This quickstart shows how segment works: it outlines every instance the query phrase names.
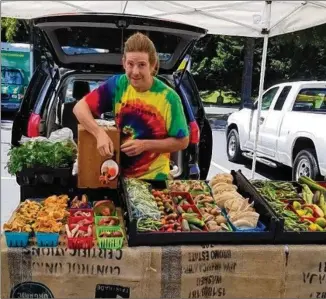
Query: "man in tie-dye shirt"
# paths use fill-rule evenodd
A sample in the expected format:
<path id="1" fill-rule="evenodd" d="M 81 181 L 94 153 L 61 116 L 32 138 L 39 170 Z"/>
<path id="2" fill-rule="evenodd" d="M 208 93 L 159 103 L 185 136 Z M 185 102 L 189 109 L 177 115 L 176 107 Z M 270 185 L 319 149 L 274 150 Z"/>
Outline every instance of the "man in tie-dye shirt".
<path id="1" fill-rule="evenodd" d="M 103 129 L 98 126 L 92 115 L 99 116 L 104 112 L 113 111 L 117 126 L 121 133 L 122 149 L 121 161 L 122 171 L 124 176 L 146 179 L 166 179 L 170 171 L 170 153 L 185 149 L 188 145 L 189 139 L 188 127 L 180 98 L 174 90 L 155 77 L 158 67 L 158 57 L 155 47 L 150 39 L 141 33 L 137 33 L 130 37 L 125 44 L 123 63 L 126 73 L 122 75 L 113 75 L 98 88 L 94 90 L 77 103 L 74 109 L 74 113 L 81 124 L 92 134 L 96 137 L 98 150 L 102 156 L 110 157 L 113 153 L 113 143 Z"/>

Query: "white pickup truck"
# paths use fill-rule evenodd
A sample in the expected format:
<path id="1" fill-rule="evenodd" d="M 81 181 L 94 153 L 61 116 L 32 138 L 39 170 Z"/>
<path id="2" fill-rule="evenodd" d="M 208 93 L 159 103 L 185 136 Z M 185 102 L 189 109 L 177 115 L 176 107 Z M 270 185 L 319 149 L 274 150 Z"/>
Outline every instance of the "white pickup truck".
<path id="1" fill-rule="evenodd" d="M 257 162 L 263 163 L 272 167 L 277 167 L 283 165 L 288 166 L 292 168 L 292 179 L 297 180 L 300 176 L 305 175 L 315 179 L 326 176 L 326 81 L 304 81 L 298 82 L 284 83 L 272 86 L 264 92 L 262 100 L 262 109 L 260 119 L 260 127 L 257 151 Z M 227 141 L 227 153 L 229 161 L 236 162 L 240 162 L 243 156 L 252 159 L 255 139 L 257 119 L 257 102 L 245 104 L 243 109 L 233 113 L 228 118 L 226 131 Z"/>

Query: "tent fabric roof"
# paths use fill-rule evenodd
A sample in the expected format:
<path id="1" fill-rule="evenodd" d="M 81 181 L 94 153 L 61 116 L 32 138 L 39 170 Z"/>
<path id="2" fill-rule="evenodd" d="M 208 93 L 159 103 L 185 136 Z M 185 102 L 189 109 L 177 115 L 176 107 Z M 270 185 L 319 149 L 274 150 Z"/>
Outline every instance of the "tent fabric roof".
<path id="1" fill-rule="evenodd" d="M 105 13 L 117 13 L 139 15 L 154 17 L 190 24 L 207 29 L 210 34 L 256 37 L 262 37 L 261 31 L 268 26 L 269 36 L 274 36 L 288 33 L 319 25 L 326 23 L 326 1 L 272 1 L 271 8 L 270 26 L 264 24 L 265 8 L 266 1 L 2 1 L 1 6 L 1 17 L 12 17 L 26 19 L 31 19 L 48 15 L 98 12 Z"/>

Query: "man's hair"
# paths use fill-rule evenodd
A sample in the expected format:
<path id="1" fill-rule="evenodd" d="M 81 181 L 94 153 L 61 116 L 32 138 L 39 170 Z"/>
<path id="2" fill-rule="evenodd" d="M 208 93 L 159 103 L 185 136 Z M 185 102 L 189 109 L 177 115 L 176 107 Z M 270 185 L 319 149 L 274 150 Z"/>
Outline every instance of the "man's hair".
<path id="1" fill-rule="evenodd" d="M 159 67 L 159 60 L 157 52 L 155 46 L 151 40 L 147 36 L 143 34 L 138 32 L 129 37 L 127 41 L 125 42 L 124 51 L 124 58 L 127 52 L 141 52 L 148 53 L 149 58 L 149 62 L 151 66 L 155 66 L 155 69 L 153 75 L 157 75 Z"/>

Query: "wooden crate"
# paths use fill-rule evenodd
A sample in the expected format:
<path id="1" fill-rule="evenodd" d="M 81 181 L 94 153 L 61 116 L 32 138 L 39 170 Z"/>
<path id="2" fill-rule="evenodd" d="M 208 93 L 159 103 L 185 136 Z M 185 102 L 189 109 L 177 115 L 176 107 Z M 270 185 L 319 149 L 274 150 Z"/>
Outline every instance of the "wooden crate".
<path id="1" fill-rule="evenodd" d="M 99 180 L 101 173 L 101 166 L 103 162 L 107 160 L 107 158 L 100 155 L 97 149 L 97 145 L 96 138 L 91 134 L 84 129 L 82 125 L 78 125 L 78 188 L 105 188 L 116 189 L 118 182 L 118 177 L 111 181 L 106 185 L 101 184 Z M 115 153 L 113 159 L 120 167 L 120 133 L 118 129 L 114 127 L 104 127 L 105 130 L 113 142 Z"/>

